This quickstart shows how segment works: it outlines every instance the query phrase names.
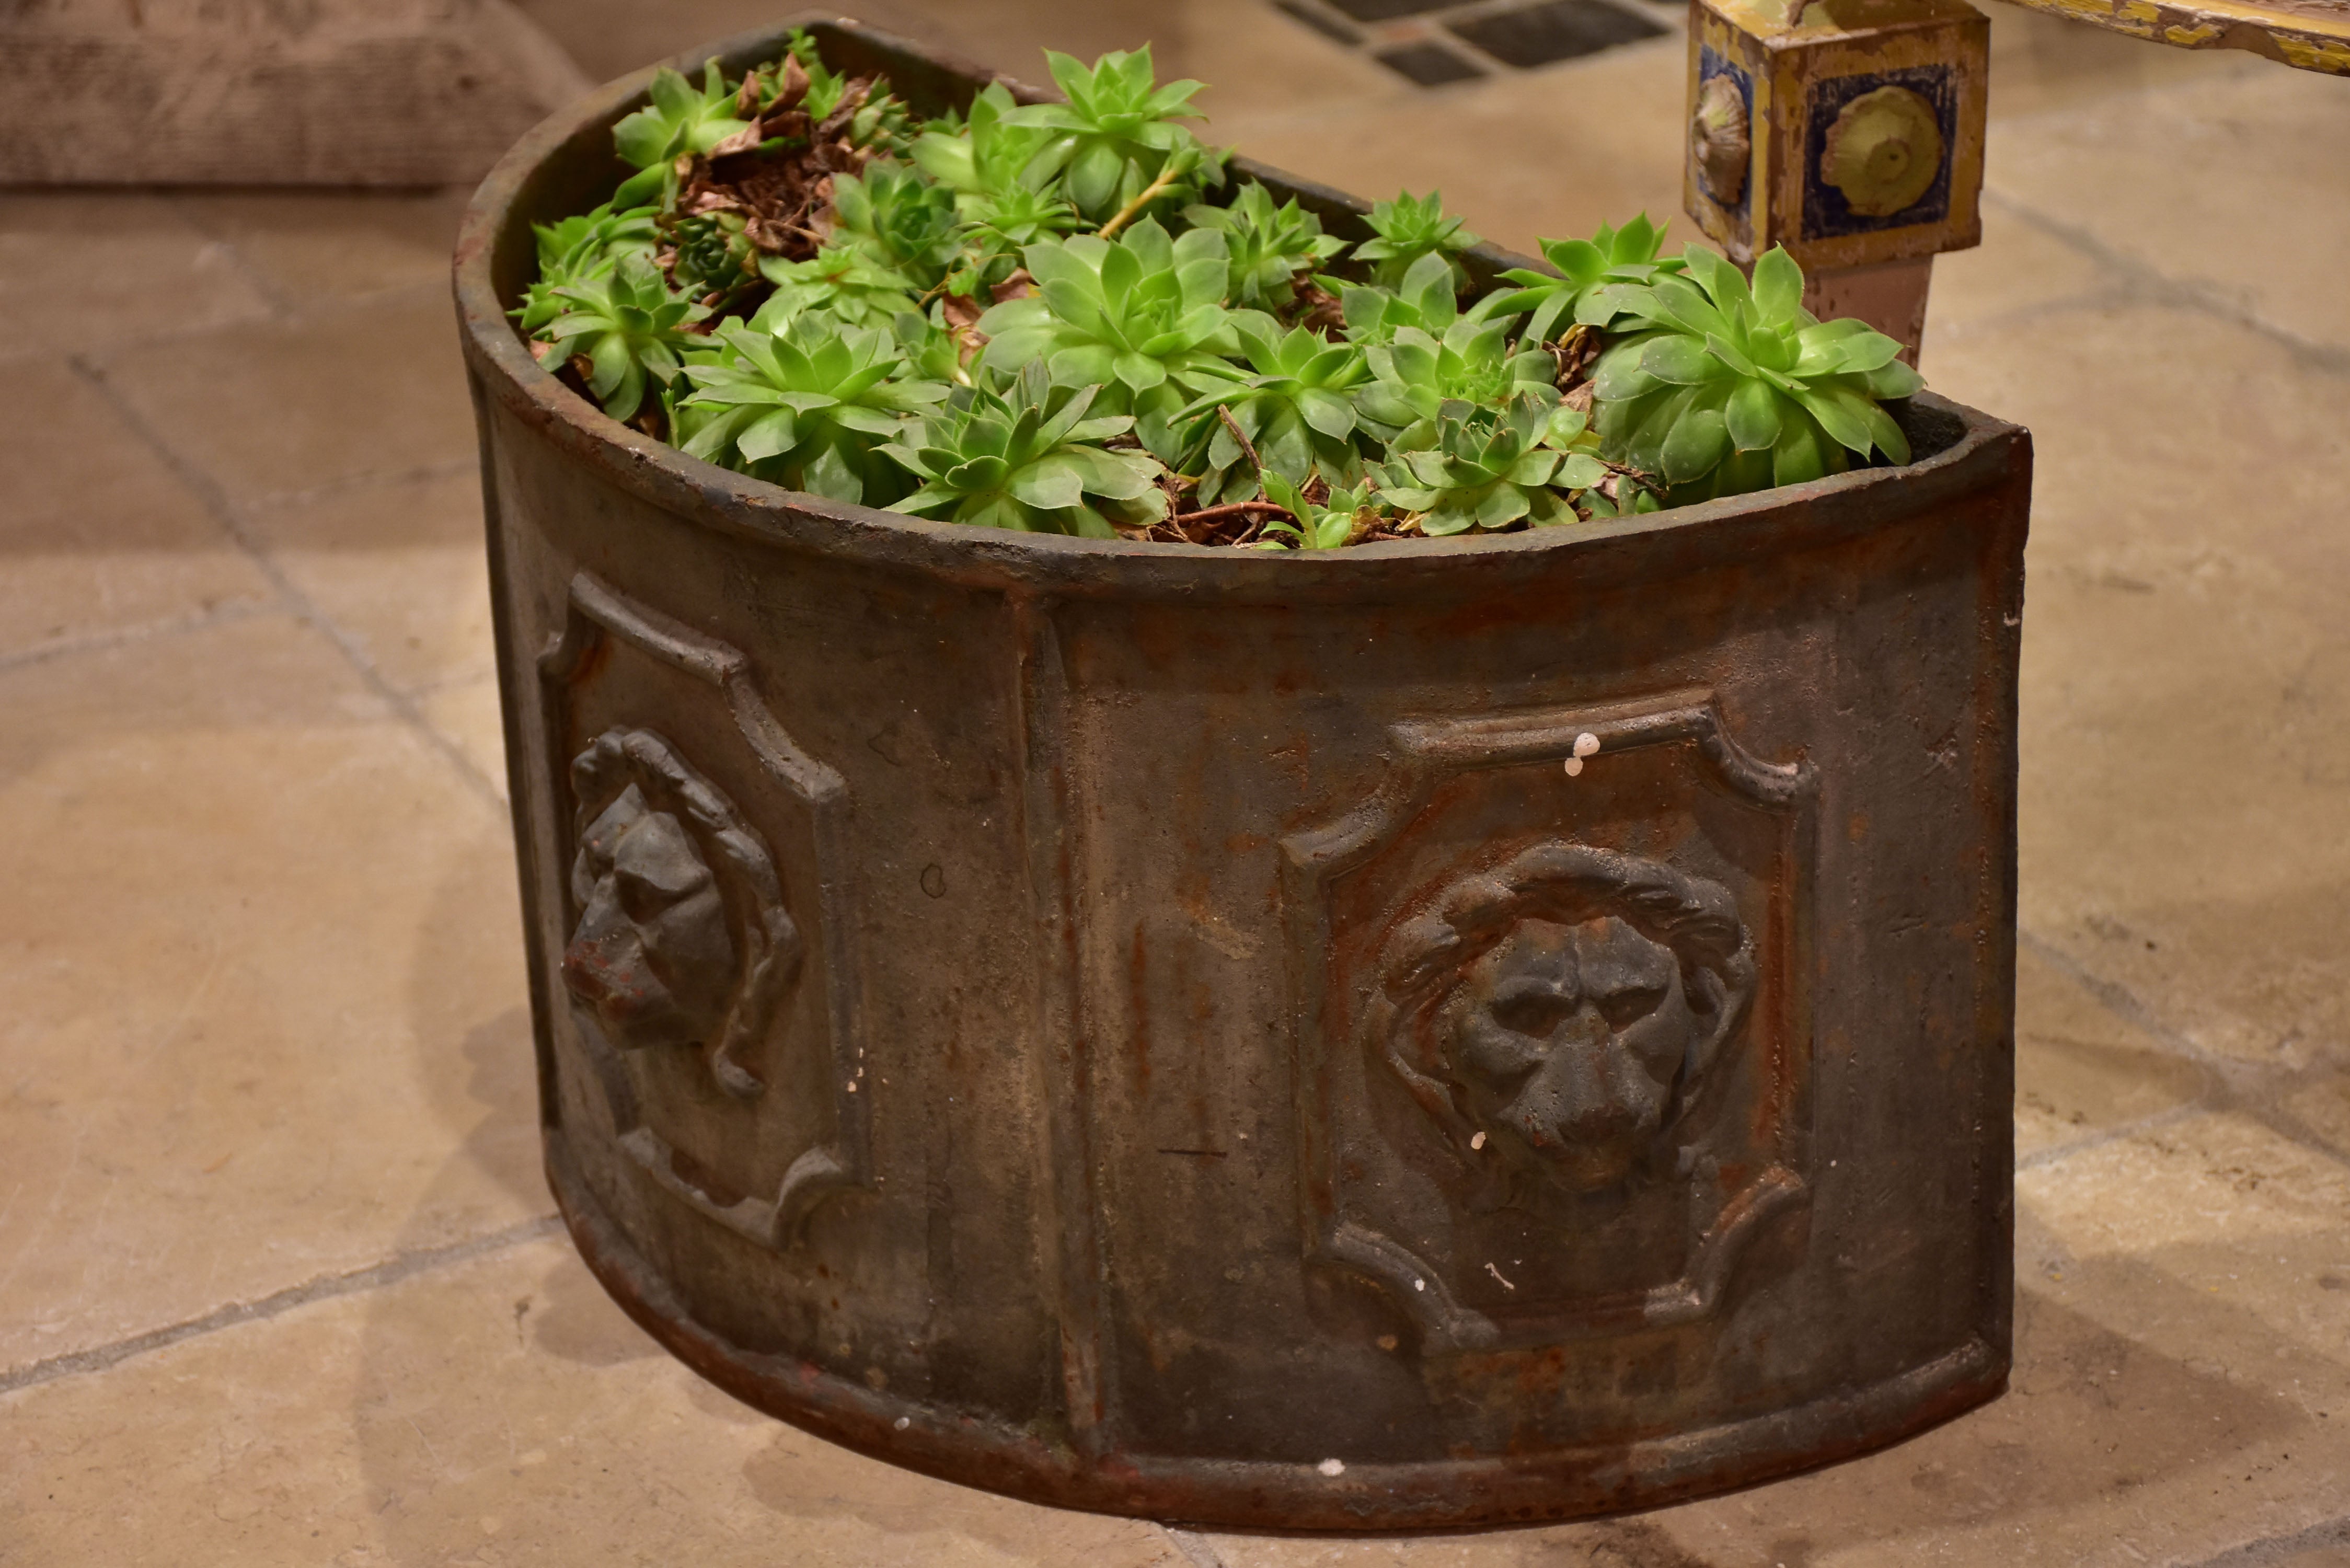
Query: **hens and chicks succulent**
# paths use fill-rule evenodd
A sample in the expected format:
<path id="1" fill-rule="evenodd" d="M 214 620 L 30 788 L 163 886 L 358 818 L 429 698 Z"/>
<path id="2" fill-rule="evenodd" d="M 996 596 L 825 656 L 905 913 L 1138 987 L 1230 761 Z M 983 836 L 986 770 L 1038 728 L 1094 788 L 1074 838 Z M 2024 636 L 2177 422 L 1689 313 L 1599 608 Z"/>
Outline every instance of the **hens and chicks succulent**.
<path id="1" fill-rule="evenodd" d="M 620 418 L 708 460 L 794 489 L 943 520 L 1103 537 L 1205 539 L 1189 519 L 1243 520 L 1218 542 L 1319 551 L 1382 537 L 1556 525 L 1794 483 L 1909 452 L 1884 403 L 1919 386 L 1891 339 L 1851 320 L 1821 323 L 1803 310 L 1796 264 L 1775 250 L 1746 275 L 1701 246 L 1668 257 L 1646 216 L 1584 240 L 1541 242 L 1550 270 L 1516 269 L 1464 306 L 1461 254 L 1478 242 L 1433 194 L 1376 204 L 1351 248 L 1313 213 L 1248 181 L 1225 192 L 1225 159 L 1182 125 L 1198 82 L 1155 83 L 1149 48 L 1085 65 L 1047 54 L 1066 102 L 1024 105 L 993 84 L 963 113 L 920 124 L 879 80 L 829 70 L 804 34 L 783 58 L 733 82 L 712 61 L 699 87 L 668 70 L 615 132 L 616 151 L 638 171 L 603 208 L 538 230 L 540 273 L 514 313 L 536 353 Z"/>

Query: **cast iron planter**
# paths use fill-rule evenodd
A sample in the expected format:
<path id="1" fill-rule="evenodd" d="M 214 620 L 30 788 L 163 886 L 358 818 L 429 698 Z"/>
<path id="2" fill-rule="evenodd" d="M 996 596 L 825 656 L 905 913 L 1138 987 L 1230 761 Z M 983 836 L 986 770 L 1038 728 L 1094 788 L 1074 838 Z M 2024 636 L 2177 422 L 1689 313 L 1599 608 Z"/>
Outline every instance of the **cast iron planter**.
<path id="1" fill-rule="evenodd" d="M 1905 414 L 1918 462 L 1618 524 L 1296 556 L 1022 535 L 924 522 L 786 493 L 697 462 L 608 421 L 536 367 L 504 317 L 531 266 L 530 223 L 587 208 L 615 181 L 608 128 L 642 96 L 638 76 L 541 126 L 488 180 L 466 220 L 456 279 L 476 400 L 550 1178 L 582 1253 L 622 1305 L 679 1356 L 744 1400 L 831 1438 L 931 1473 L 1056 1504 L 1222 1524 L 1342 1531 L 1561 1518 L 1663 1502 L 1866 1451 L 1996 1396 L 2009 1370 L 2015 694 L 2030 449 L 2024 431 L 1924 395 Z M 926 106 L 969 95 L 977 75 L 844 23 L 823 44 Z M 1349 199 L 1253 170 L 1358 234 Z M 721 49 L 736 67 L 780 47 L 773 32 Z"/>

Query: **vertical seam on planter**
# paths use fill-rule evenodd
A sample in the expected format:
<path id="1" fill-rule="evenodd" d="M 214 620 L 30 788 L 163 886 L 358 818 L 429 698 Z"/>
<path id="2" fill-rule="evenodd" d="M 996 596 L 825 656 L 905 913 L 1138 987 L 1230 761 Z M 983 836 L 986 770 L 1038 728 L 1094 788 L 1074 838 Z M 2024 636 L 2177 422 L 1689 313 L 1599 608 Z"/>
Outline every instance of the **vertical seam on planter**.
<path id="1" fill-rule="evenodd" d="M 1974 1138 L 1978 1201 L 1991 1204 L 1993 1231 L 1979 1272 L 1978 1324 L 1986 1341 L 2012 1359 L 2014 1331 L 2014 1130 L 2019 849 L 2021 647 L 2033 452 L 2027 439 L 2011 442 L 2008 477 L 1989 496 L 1976 558 L 1979 672 L 1974 699 L 1978 827 L 1992 860 L 1987 870 L 1995 880 L 1982 907 L 1981 930 L 2011 933 L 2005 943 L 1978 960 L 1989 970 L 1979 1005 L 1978 1034 L 1993 1055 L 1986 1069 L 1994 1078 L 1980 1103 L 1981 1121 Z"/>
<path id="2" fill-rule="evenodd" d="M 1050 1170 L 1047 1258 L 1055 1272 L 1059 1322 L 1061 1392 L 1071 1440 L 1079 1451 L 1097 1456 L 1109 1446 L 1113 1400 L 1101 1330 L 1103 1272 L 1097 1219 L 1076 882 L 1082 836 L 1071 775 L 1069 689 L 1052 597 L 1016 592 L 1006 597 L 1014 624 L 1024 842 L 1030 877 L 1037 993 L 1035 1053 L 1043 1096 Z"/>

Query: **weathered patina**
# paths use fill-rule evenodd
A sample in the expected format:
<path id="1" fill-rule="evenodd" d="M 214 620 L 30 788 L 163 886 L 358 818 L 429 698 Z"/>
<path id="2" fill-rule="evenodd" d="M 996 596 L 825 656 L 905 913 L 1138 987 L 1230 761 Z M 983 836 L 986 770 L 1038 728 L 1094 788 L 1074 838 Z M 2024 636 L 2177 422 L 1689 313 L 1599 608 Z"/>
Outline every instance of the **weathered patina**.
<path id="1" fill-rule="evenodd" d="M 1904 412 L 1918 462 L 1622 522 L 1297 556 L 1021 535 L 925 522 L 775 490 L 616 425 L 539 368 L 504 317 L 533 263 L 529 223 L 588 207 L 614 182 L 608 127 L 642 96 L 639 76 L 541 126 L 484 186 L 462 237 L 456 281 L 476 402 L 550 1179 L 585 1257 L 624 1307 L 680 1357 L 744 1400 L 833 1439 L 929 1472 L 1054 1503 L 1199 1522 L 1319 1531 L 1443 1527 L 1621 1511 L 1749 1482 L 1878 1448 L 1997 1395 L 2009 1368 L 2016 669 L 2031 451 L 2024 431 L 1924 395 Z M 966 99 L 983 77 L 846 23 L 823 46 L 929 109 Z M 1358 234 L 1358 202 L 1241 165 Z M 716 50 L 737 66 L 779 47 L 772 33 Z"/>

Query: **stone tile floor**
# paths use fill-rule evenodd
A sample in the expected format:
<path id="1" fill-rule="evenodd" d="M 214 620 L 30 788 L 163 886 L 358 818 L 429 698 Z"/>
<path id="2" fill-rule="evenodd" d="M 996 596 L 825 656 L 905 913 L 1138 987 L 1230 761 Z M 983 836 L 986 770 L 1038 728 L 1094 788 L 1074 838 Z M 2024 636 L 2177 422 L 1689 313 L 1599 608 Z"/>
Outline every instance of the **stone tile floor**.
<path id="1" fill-rule="evenodd" d="M 1709 1502 L 1591 1525 L 1409 1541 L 1211 1537 L 1035 1509 L 896 1472 L 754 1416 L 688 1376 L 609 1306 L 557 1233 L 536 1168 L 527 1033 L 470 445 L 443 268 L 461 193 L 0 193 L 0 814 L 10 837 L 0 940 L 0 1564 L 972 1564 L 1700 1568 L 1946 1563 L 2309 1568 L 2350 1563 L 2350 86 L 2234 57 L 2177 54 L 1998 9 L 1986 244 L 1941 263 L 1924 369 L 1940 390 L 2031 425 L 2040 451 L 2024 668 L 2018 1372 L 2006 1399 L 1874 1459 Z M 1672 36 L 1546 70 L 1423 90 L 1257 0 L 1062 7 L 1035 0 L 876 0 L 867 15 L 1033 75 L 1040 42 L 1087 54 L 1156 37 L 1164 68 L 1211 79 L 1217 133 L 1273 161 L 1370 193 L 1439 184 L 1478 229 L 1509 244 L 1677 205 L 1681 44 Z M 533 7 L 598 76 L 766 18 L 754 0 L 534 0 Z"/>

